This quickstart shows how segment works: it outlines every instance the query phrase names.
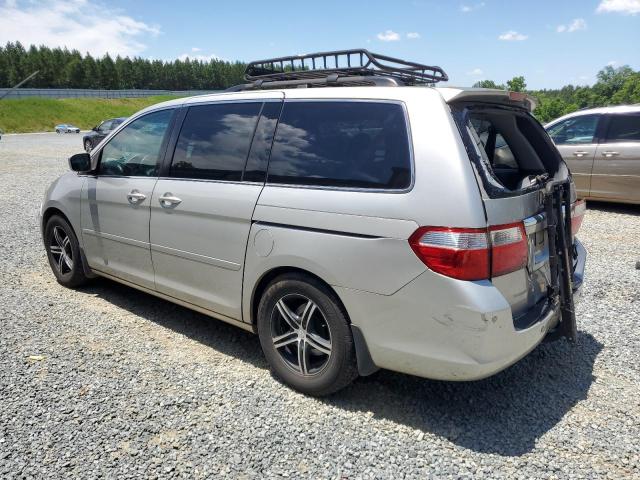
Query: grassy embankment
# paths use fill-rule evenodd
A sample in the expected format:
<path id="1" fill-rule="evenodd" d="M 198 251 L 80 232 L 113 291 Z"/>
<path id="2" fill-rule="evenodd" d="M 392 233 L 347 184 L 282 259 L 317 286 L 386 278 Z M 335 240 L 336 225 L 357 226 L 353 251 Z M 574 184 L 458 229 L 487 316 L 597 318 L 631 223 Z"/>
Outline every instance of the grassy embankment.
<path id="1" fill-rule="evenodd" d="M 0 101 L 0 129 L 7 133 L 52 132 L 55 125 L 62 123 L 72 124 L 84 130 L 92 128 L 103 120 L 115 117 L 128 116 L 143 108 L 156 103 L 174 98 L 173 96 L 152 96 L 154 97 L 111 99 L 88 98 L 54 99 L 47 98 L 5 99 Z"/>

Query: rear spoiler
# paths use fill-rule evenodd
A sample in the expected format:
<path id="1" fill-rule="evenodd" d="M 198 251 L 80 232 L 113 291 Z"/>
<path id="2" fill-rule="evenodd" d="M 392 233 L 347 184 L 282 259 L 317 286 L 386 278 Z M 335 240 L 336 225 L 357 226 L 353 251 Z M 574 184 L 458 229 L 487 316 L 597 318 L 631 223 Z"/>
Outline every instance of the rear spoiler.
<path id="1" fill-rule="evenodd" d="M 518 107 L 526 109 L 531 112 L 536 108 L 537 104 L 536 100 L 532 97 L 522 92 L 513 92 L 504 90 L 475 88 L 437 88 L 447 103 L 462 102 L 474 102 L 491 103 Z"/>

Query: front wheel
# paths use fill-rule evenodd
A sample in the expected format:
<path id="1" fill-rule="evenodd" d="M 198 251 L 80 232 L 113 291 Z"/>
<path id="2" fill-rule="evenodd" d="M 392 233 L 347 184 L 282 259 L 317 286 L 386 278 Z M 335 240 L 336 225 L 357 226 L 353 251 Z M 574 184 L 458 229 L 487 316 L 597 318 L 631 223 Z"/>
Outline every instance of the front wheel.
<path id="1" fill-rule="evenodd" d="M 81 254 L 79 244 L 72 228 L 66 220 L 60 216 L 54 215 L 47 222 L 44 233 L 45 246 L 50 266 L 58 282 L 65 287 L 75 288 L 87 283 L 88 279 L 84 272 Z"/>
<path id="2" fill-rule="evenodd" d="M 312 277 L 299 274 L 287 274 L 275 279 L 264 292 L 259 305 L 257 319 L 259 337 L 263 351 L 276 376 L 295 389 L 303 393 L 315 396 L 328 395 L 343 388 L 352 382 L 358 375 L 353 340 L 348 321 L 334 293 L 321 282 Z"/>

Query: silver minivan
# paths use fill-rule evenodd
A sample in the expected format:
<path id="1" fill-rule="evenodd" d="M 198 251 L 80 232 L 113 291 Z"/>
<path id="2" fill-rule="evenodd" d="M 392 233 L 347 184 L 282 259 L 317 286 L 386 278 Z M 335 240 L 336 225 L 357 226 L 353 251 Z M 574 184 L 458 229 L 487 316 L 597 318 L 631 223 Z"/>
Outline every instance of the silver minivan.
<path id="1" fill-rule="evenodd" d="M 570 168 L 575 181 L 577 193 L 580 198 L 591 200 L 640 204 L 640 105 L 595 108 L 577 111 L 559 118 L 545 126 L 555 144 Z"/>
<path id="2" fill-rule="evenodd" d="M 513 364 L 546 339 L 576 338 L 574 299 L 582 284 L 586 251 L 575 237 L 585 206 L 577 202 L 569 170 L 543 128 L 529 113 L 533 102 L 523 94 L 492 90 L 433 87 L 447 76 L 442 69 L 373 54 L 363 49 L 272 59 L 248 64 L 245 83 L 224 93 L 176 100 L 152 106 L 132 116 L 91 151 L 70 157 L 71 171 L 57 179 L 48 189 L 40 212 L 43 239 L 53 273 L 61 284 L 75 289 L 96 276 L 106 277 L 257 333 L 266 357 L 276 375 L 293 388 L 311 395 L 327 395 L 380 368 L 442 380 L 475 380 L 491 375 Z"/>

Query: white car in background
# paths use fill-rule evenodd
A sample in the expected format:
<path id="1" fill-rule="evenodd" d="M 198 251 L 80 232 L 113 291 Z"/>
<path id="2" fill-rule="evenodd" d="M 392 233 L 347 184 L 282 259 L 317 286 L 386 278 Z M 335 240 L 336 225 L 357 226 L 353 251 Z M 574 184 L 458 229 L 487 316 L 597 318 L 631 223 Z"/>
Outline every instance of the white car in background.
<path id="1" fill-rule="evenodd" d="M 55 126 L 55 132 L 59 134 L 64 133 L 80 133 L 80 129 L 70 124 L 60 124 Z"/>

